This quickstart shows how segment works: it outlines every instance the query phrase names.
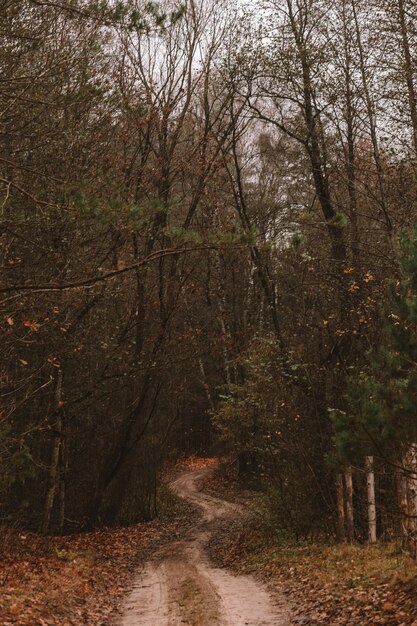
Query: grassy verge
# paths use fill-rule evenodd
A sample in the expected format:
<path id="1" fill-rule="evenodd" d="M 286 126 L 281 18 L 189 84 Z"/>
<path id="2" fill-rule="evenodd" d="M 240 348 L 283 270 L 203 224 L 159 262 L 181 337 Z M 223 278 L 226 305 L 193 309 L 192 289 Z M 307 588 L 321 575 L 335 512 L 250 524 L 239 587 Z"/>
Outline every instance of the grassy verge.
<path id="1" fill-rule="evenodd" d="M 273 591 L 286 594 L 293 609 L 294 623 L 306 626 L 370 626 L 380 624 L 392 626 L 417 626 L 417 563 L 399 550 L 396 544 L 358 545 L 300 542 L 292 541 L 271 527 L 270 521 L 266 521 L 264 505 L 259 494 L 239 490 L 236 483 L 231 487 L 217 477 L 207 480 L 205 488 L 222 495 L 226 493 L 246 504 L 253 511 L 250 520 L 235 520 L 214 537 L 210 546 L 211 557 L 220 565 L 228 567 L 242 573 L 249 573 L 264 579 Z"/>
<path id="2" fill-rule="evenodd" d="M 245 569 L 254 571 L 283 588 L 293 599 L 299 624 L 339 624 L 348 625 L 379 624 L 402 625 L 417 624 L 417 571 L 416 564 L 408 557 L 400 553 L 394 545 L 340 545 L 310 544 L 286 545 L 281 543 L 246 553 Z"/>

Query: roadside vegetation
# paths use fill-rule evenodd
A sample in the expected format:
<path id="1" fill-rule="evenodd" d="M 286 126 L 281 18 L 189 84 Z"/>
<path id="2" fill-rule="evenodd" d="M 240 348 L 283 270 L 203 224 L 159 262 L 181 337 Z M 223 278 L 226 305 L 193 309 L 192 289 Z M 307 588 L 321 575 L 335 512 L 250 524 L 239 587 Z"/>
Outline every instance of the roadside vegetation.
<path id="1" fill-rule="evenodd" d="M 269 514 L 268 502 L 259 490 L 249 489 L 234 478 L 229 465 L 226 473 L 223 468 L 205 480 L 204 489 L 215 495 L 242 503 L 248 510 L 248 516 L 222 525 L 211 541 L 209 551 L 211 557 L 219 566 L 230 568 L 241 574 L 251 574 L 263 580 L 272 592 L 278 595 L 284 592 L 291 608 L 293 623 L 302 626 L 320 626 L 327 624 L 342 626 L 355 626 L 383 624 L 394 626 L 414 626 L 417 619 L 417 564 L 402 548 L 401 542 L 391 541 L 372 545 L 367 542 L 357 543 L 338 543 L 324 534 L 318 534 L 313 538 L 296 540 L 294 536 L 283 530 Z"/>

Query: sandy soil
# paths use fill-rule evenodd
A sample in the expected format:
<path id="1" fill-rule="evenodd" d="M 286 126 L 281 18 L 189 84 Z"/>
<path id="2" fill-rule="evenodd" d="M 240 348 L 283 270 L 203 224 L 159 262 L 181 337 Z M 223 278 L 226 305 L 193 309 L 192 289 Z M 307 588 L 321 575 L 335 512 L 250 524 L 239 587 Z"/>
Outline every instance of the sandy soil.
<path id="1" fill-rule="evenodd" d="M 204 548 L 211 535 L 213 523 L 218 519 L 237 516 L 242 513 L 239 506 L 210 496 L 199 489 L 200 480 L 211 470 L 206 468 L 187 472 L 173 482 L 171 488 L 180 496 L 200 507 L 203 512 L 202 518 L 184 541 L 172 543 L 157 555 L 139 574 L 131 594 L 127 597 L 118 626 L 290 626 L 289 611 L 284 599 L 273 599 L 262 585 L 249 576 L 239 576 L 211 565 L 205 553 Z"/>

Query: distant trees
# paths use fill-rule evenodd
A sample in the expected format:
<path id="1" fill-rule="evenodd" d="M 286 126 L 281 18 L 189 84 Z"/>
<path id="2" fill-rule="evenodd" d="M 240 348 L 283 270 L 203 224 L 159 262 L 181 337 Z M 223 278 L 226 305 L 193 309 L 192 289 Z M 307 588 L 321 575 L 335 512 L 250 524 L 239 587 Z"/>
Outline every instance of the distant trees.
<path id="1" fill-rule="evenodd" d="M 393 351 L 379 302 L 392 306 L 387 282 L 398 281 L 395 305 L 408 338 L 414 323 L 412 310 L 413 252 L 402 253 L 398 235 L 416 221 L 416 91 L 415 8 L 412 2 L 315 1 L 268 0 L 255 18 L 226 2 L 96 3 L 3 0 L 0 57 L 1 322 L 3 349 L 1 358 L 0 501 L 3 518 L 15 517 L 46 532 L 101 523 L 120 523 L 153 516 L 159 469 L 169 455 L 211 446 L 210 412 L 227 449 L 238 454 L 240 468 L 256 476 L 258 485 L 268 491 L 275 518 L 301 536 L 322 528 L 348 538 L 393 534 L 393 501 L 411 537 L 415 435 L 401 431 L 414 420 L 403 408 L 409 389 L 395 367 L 413 371 L 407 340 L 389 366 L 392 376 L 377 376 L 368 353 L 382 343 L 381 354 Z M 387 426 L 393 431 L 389 453 L 381 448 Z M 389 401 L 373 394 L 375 389 L 391 391 L 400 385 Z M 362 416 L 375 397 L 367 428 Z"/>
<path id="2" fill-rule="evenodd" d="M 281 432 L 283 411 L 293 434 L 282 441 L 275 456 L 282 460 L 288 454 L 296 466 L 301 454 L 295 440 L 301 436 L 298 421 L 307 429 L 315 425 L 308 440 L 309 469 L 285 473 L 284 483 L 289 493 L 301 492 L 308 511 L 312 512 L 319 497 L 321 525 L 332 507 L 334 521 L 339 520 L 339 535 L 350 540 L 359 536 L 393 533 L 392 502 L 395 497 L 395 472 L 370 436 L 363 432 L 354 443 L 342 434 L 356 427 L 353 383 L 367 367 L 366 352 L 386 339 L 383 331 L 384 317 L 378 304 L 387 294 L 387 279 L 398 280 L 401 276 L 398 238 L 401 230 L 414 225 L 416 184 L 412 172 L 415 167 L 413 136 L 413 94 L 415 78 L 415 57 L 408 36 L 416 28 L 412 6 L 340 0 L 336 3 L 277 1 L 265 2 L 260 22 L 247 17 L 232 77 L 240 98 L 247 102 L 240 118 L 252 117 L 251 132 L 257 132 L 261 142 L 253 149 L 237 141 L 240 169 L 240 193 L 235 206 L 240 216 L 242 200 L 257 235 L 256 244 L 263 240 L 271 298 L 266 297 L 265 317 L 254 333 L 255 344 L 263 341 L 271 327 L 271 311 L 279 322 L 281 369 L 273 372 L 274 387 L 269 387 L 273 357 L 266 358 L 261 369 L 254 354 L 245 358 L 243 384 L 229 389 L 216 415 L 220 427 L 238 451 L 248 442 L 248 425 L 252 424 L 250 441 L 267 485 L 278 476 L 276 462 L 266 462 L 264 438 L 273 437 L 273 424 Z M 283 514 L 299 534 L 299 515 Z M 368 26 L 374 19 L 379 24 L 377 37 Z M 264 420 L 264 403 L 268 403 L 271 422 Z M 293 405 L 282 405 L 282 396 L 290 395 Z M 318 492 L 305 477 L 309 472 L 318 487 Z M 291 498 L 286 493 L 284 506 L 281 493 L 281 513 Z M 315 528 L 311 518 L 306 533 Z M 257 27 L 260 40 L 252 35 Z M 263 285 L 261 274 L 253 274 Z M 399 447 L 391 440 L 398 457 Z M 269 224 L 265 232 L 265 213 Z"/>

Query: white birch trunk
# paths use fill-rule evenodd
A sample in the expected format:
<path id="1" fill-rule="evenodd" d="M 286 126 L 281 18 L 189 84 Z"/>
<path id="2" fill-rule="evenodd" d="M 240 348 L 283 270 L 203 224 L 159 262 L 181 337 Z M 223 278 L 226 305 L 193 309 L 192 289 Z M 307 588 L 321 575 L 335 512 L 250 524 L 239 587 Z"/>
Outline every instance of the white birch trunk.
<path id="1" fill-rule="evenodd" d="M 366 456 L 367 495 L 368 507 L 368 537 L 370 543 L 377 543 L 376 515 L 375 483 L 374 464 L 374 456 Z"/>

